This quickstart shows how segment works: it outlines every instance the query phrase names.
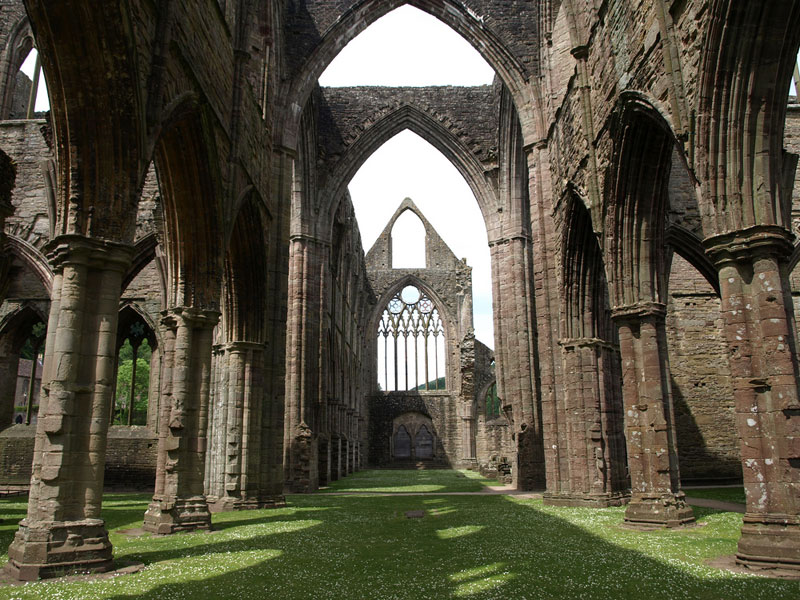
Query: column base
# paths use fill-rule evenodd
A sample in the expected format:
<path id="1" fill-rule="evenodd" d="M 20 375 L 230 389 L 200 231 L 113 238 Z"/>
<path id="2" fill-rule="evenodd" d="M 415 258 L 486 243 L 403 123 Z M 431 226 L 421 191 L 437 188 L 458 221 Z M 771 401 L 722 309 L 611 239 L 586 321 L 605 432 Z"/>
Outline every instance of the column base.
<path id="1" fill-rule="evenodd" d="M 691 507 L 685 503 L 685 496 L 683 492 L 656 495 L 632 494 L 630 501 L 625 512 L 624 520 L 626 525 L 642 528 L 673 528 L 693 523 L 695 519 Z"/>
<path id="2" fill-rule="evenodd" d="M 145 531 L 161 535 L 166 535 L 181 531 L 206 530 L 211 530 L 211 516 L 205 496 L 188 497 L 169 500 L 154 500 L 149 506 L 145 513 L 143 527 Z"/>
<path id="3" fill-rule="evenodd" d="M 616 506 L 622 506 L 626 504 L 630 501 L 630 494 L 626 492 L 602 493 L 593 494 L 589 493 L 584 494 L 578 493 L 573 494 L 567 493 L 555 493 L 545 492 L 543 495 L 543 501 L 544 505 L 571 507 L 581 507 L 602 508 Z"/>
<path id="4" fill-rule="evenodd" d="M 254 510 L 272 508 L 277 508 L 286 506 L 285 497 L 282 495 L 269 496 L 246 498 L 225 497 L 221 498 L 207 497 L 208 507 L 211 513 L 242 510 Z"/>
<path id="5" fill-rule="evenodd" d="M 4 570 L 7 575 L 20 581 L 32 581 L 42 578 L 57 577 L 72 573 L 99 573 L 112 570 L 112 546 L 109 540 L 104 521 L 100 519 L 88 519 L 77 521 L 55 521 L 30 523 L 23 518 L 8 551 L 9 560 Z"/>
<path id="6" fill-rule="evenodd" d="M 800 572 L 800 523 L 796 516 L 782 515 L 751 515 L 745 514 L 736 556 L 736 563 L 754 569 L 779 569 L 796 571 Z"/>

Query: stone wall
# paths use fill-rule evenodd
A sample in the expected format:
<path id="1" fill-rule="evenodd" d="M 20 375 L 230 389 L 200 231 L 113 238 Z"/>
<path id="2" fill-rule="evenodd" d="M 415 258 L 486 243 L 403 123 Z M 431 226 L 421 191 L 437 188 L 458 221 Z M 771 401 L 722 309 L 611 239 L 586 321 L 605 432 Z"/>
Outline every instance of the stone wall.
<path id="1" fill-rule="evenodd" d="M 719 296 L 696 270 L 682 258 L 674 255 L 669 285 L 669 300 L 667 318 L 669 357 L 681 480 L 686 483 L 737 480 L 741 479 L 740 453 L 734 413 L 734 402 L 726 344 L 723 338 Z"/>

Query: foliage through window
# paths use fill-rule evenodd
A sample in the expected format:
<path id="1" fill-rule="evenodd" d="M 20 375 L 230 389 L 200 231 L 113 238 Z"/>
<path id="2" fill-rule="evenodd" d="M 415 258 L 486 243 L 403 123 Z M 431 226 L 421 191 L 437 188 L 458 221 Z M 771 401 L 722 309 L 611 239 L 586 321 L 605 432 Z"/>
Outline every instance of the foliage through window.
<path id="1" fill-rule="evenodd" d="M 494 382 L 487 391 L 485 402 L 485 412 L 487 420 L 498 418 L 501 413 L 500 399 L 497 394 L 497 386 Z"/>
<path id="2" fill-rule="evenodd" d="M 146 425 L 149 395 L 150 365 L 152 350 L 147 338 L 147 326 L 142 322 L 138 320 L 131 323 L 127 336 L 119 351 L 117 367 L 117 379 L 112 424 L 117 425 Z"/>

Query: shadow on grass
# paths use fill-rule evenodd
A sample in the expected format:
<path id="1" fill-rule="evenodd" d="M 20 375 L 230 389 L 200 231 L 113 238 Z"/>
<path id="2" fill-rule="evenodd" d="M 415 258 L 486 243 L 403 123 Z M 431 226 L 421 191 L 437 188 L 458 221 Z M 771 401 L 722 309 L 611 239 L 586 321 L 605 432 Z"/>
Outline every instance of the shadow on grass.
<path id="1" fill-rule="evenodd" d="M 705 527 L 680 531 L 639 532 L 620 529 L 622 509 L 568 509 L 542 506 L 540 502 L 496 496 L 356 497 L 309 495 L 288 497 L 288 508 L 214 515 L 216 534 L 199 533 L 121 541 L 115 549 L 120 560 L 140 560 L 149 566 L 144 572 L 107 582 L 39 584 L 14 597 L 171 598 L 405 598 L 693 598 L 707 599 L 800 598 L 800 583 L 756 578 L 735 578 L 701 565 L 706 557 L 734 553 L 740 516 L 696 507 L 697 518 L 710 521 Z M 112 513 L 128 513 L 134 502 L 109 503 L 103 511 L 107 522 L 123 521 Z M 423 518 L 406 518 L 407 511 L 425 511 Z M 136 510 L 140 519 L 146 500 Z"/>

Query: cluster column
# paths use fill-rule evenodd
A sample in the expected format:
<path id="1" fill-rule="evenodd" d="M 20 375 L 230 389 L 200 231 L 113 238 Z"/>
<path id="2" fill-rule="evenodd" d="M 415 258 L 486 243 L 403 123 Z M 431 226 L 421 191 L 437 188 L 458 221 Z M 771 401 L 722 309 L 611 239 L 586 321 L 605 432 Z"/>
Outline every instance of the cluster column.
<path id="1" fill-rule="evenodd" d="M 212 511 L 252 509 L 281 505 L 285 502 L 282 495 L 274 496 L 263 484 L 265 464 L 271 456 L 264 450 L 271 445 L 269 438 L 275 434 L 269 421 L 270 413 L 265 406 L 264 365 L 264 344 L 238 341 L 216 347 L 213 407 L 209 429 L 212 451 L 206 462 L 206 486 L 207 500 Z"/>
<path id="2" fill-rule="evenodd" d="M 205 457 L 206 451 L 213 330 L 219 319 L 219 312 L 187 307 L 176 307 L 162 313 L 162 326 L 164 330 L 164 367 L 155 494 L 145 514 L 143 528 L 153 533 L 166 534 L 184 530 L 211 529 L 210 513 L 204 492 Z"/>
<path id="3" fill-rule="evenodd" d="M 544 450 L 542 444 L 541 413 L 536 398 L 536 327 L 531 290 L 531 243 L 526 235 L 490 242 L 492 273 L 498 392 L 505 405 L 512 405 L 514 436 L 517 447 L 516 463 L 512 471 L 516 487 L 523 490 L 538 489 L 544 487 L 545 479 Z"/>
<path id="4" fill-rule="evenodd" d="M 131 261 L 133 250 L 130 246 L 74 235 L 65 235 L 55 239 L 49 246 L 49 256 L 54 272 L 52 301 L 48 329 L 27 516 L 22 521 L 8 552 L 10 558 L 5 571 L 16 579 L 33 580 L 75 570 L 100 572 L 111 569 L 112 549 L 101 513 L 106 442 L 113 383 L 118 310 L 123 276 Z"/>
<path id="5" fill-rule="evenodd" d="M 665 325 L 666 308 L 662 303 L 642 302 L 637 304 L 614 309 L 612 316 L 618 327 L 623 379 L 623 405 L 625 413 L 625 431 L 631 487 L 631 499 L 625 514 L 626 523 L 641 526 L 675 527 L 694 521 L 694 516 L 680 489 L 675 428 L 667 356 Z"/>
<path id="6" fill-rule="evenodd" d="M 566 459 L 559 466 L 559 487 L 545 492 L 544 499 L 546 504 L 570 506 L 611 506 L 626 503 L 629 495 L 626 473 L 625 446 L 622 430 L 622 406 L 618 389 L 619 373 L 618 350 L 607 342 L 594 338 L 576 338 L 561 340 L 565 376 L 563 401 L 558 405 L 559 421 L 564 424 L 561 443 L 564 447 L 560 455 Z"/>
<path id="7" fill-rule="evenodd" d="M 758 226 L 749 229 L 706 239 L 705 245 L 719 272 L 725 335 L 728 343 L 735 401 L 737 428 L 741 442 L 742 464 L 746 498 L 746 511 L 736 561 L 749 566 L 800 569 L 800 400 L 798 392 L 797 338 L 794 324 L 788 277 L 787 258 L 792 249 L 792 234 L 778 226 Z"/>

